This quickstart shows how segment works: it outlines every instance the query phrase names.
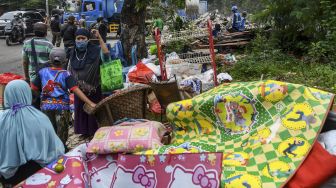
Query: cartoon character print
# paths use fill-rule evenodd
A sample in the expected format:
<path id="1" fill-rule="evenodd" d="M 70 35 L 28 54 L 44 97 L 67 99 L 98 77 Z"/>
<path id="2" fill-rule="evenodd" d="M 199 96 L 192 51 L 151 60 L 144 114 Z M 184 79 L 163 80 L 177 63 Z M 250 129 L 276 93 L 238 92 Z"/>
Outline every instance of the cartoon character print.
<path id="1" fill-rule="evenodd" d="M 68 174 L 62 178 L 60 182 L 60 185 L 57 186 L 57 188 L 64 188 L 73 181 L 74 177 L 74 176 Z"/>
<path id="2" fill-rule="evenodd" d="M 198 135 L 203 134 L 210 134 L 215 131 L 213 124 L 206 120 L 207 119 L 201 118 L 197 118 L 197 117 L 188 125 L 190 125 L 194 124 L 195 125 L 191 127 L 195 127 L 195 130 Z"/>
<path id="3" fill-rule="evenodd" d="M 288 92 L 288 87 L 285 83 L 276 81 L 266 81 L 266 82 L 261 84 L 260 87 L 260 91 L 261 97 L 267 101 L 272 102 L 277 102 L 281 100 L 285 97 Z"/>
<path id="4" fill-rule="evenodd" d="M 262 174 L 267 177 L 274 179 L 276 181 L 280 180 L 281 179 L 288 178 L 291 174 L 293 171 L 287 163 L 282 161 L 272 161 L 274 162 L 267 163 L 263 170 L 262 169 Z"/>
<path id="5" fill-rule="evenodd" d="M 259 177 L 245 173 L 234 173 L 226 178 L 224 181 L 225 188 L 261 188 L 261 181 Z"/>
<path id="6" fill-rule="evenodd" d="M 283 155 L 289 158 L 297 158 L 302 157 L 306 155 L 310 147 L 310 145 L 307 140 L 297 137 L 292 137 L 281 143 L 280 143 L 278 148 L 277 151 Z"/>
<path id="7" fill-rule="evenodd" d="M 179 165 L 174 166 L 176 167 L 168 166 L 166 168 L 166 173 L 170 173 L 171 174 L 171 178 L 170 182 L 168 186 L 170 188 L 180 188 L 184 187 L 193 188 L 218 188 L 220 185 L 220 181 L 218 176 L 218 172 L 215 170 L 210 169 L 206 169 L 203 165 L 199 165 L 197 166 L 193 169 L 186 169 Z"/>
<path id="8" fill-rule="evenodd" d="M 313 88 L 306 88 L 304 92 L 304 96 L 309 99 L 314 101 L 318 101 L 327 100 L 331 98 L 332 96 L 332 94 L 330 93 L 328 93 L 324 91 Z"/>
<path id="9" fill-rule="evenodd" d="M 231 135 L 238 134 L 246 133 L 252 130 L 252 126 L 255 124 L 258 113 L 255 107 L 256 101 L 249 98 L 241 93 L 237 95 L 216 95 L 214 99 L 214 113 L 220 126 L 224 127 L 227 133 Z"/>
<path id="10" fill-rule="evenodd" d="M 113 172 L 115 172 L 117 168 L 117 164 L 116 161 L 109 160 L 108 158 L 106 159 L 111 162 L 108 163 L 102 167 L 97 169 L 95 168 L 91 168 L 93 169 L 89 171 L 89 179 L 90 185 L 92 188 L 109 187 L 111 186 L 113 176 Z"/>
<path id="11" fill-rule="evenodd" d="M 178 103 L 176 103 L 172 104 L 167 107 L 167 112 L 169 108 L 170 110 L 168 111 L 171 111 L 173 116 L 181 118 L 181 119 L 186 118 L 192 117 L 193 111 L 192 101 L 191 99 L 189 100 L 185 100 Z"/>
<path id="12" fill-rule="evenodd" d="M 198 153 L 202 152 L 201 148 L 191 145 L 191 143 L 187 142 L 184 143 L 178 146 L 171 146 L 165 150 L 164 154 L 175 154 L 192 153 Z"/>
<path id="13" fill-rule="evenodd" d="M 75 159 L 79 161 L 86 161 L 86 162 L 95 160 L 98 156 L 98 155 L 86 152 L 88 145 L 88 143 L 83 143 L 67 153 L 64 156 L 67 158 Z"/>
<path id="14" fill-rule="evenodd" d="M 62 89 L 62 85 L 59 83 L 52 80 L 48 80 L 46 84 L 42 89 L 42 91 L 43 95 L 47 96 L 51 96 L 54 91 L 56 88 L 61 89 Z"/>
<path id="15" fill-rule="evenodd" d="M 267 144 L 270 143 L 273 138 L 275 138 L 276 135 L 278 131 L 281 126 L 281 119 L 279 118 L 269 127 L 264 128 L 251 135 L 248 139 L 244 140 L 241 145 L 244 148 L 251 148 L 253 149 L 261 145 Z"/>
<path id="16" fill-rule="evenodd" d="M 190 110 L 191 110 L 192 107 L 191 104 L 186 103 L 182 104 L 176 103 L 178 104 L 174 104 L 179 108 L 177 110 L 182 112 L 186 112 Z"/>
<path id="17" fill-rule="evenodd" d="M 250 157 L 247 153 L 243 152 L 234 152 L 236 153 L 232 153 L 224 154 L 223 157 L 223 162 L 224 166 L 247 166 Z"/>
<path id="18" fill-rule="evenodd" d="M 269 128 L 265 128 L 251 135 L 249 138 L 242 142 L 241 146 L 245 148 L 246 147 L 255 148 L 261 145 L 263 145 L 267 143 L 267 139 L 271 134 L 271 132 Z"/>
<path id="19" fill-rule="evenodd" d="M 298 103 L 300 104 L 296 104 L 292 107 L 288 108 L 286 112 L 282 115 L 282 123 L 286 128 L 294 130 L 298 130 L 306 128 L 306 130 L 309 130 L 313 124 L 315 124 L 317 121 L 315 114 L 312 108 L 309 104 L 305 103 Z"/>
<path id="20" fill-rule="evenodd" d="M 27 185 L 45 185 L 51 180 L 51 176 L 44 173 L 37 173 L 33 175 L 28 178 L 25 183 Z"/>
<path id="21" fill-rule="evenodd" d="M 156 174 L 155 171 L 151 170 L 147 170 L 144 166 L 140 165 L 133 169 L 126 169 L 122 166 L 118 166 L 118 167 L 114 175 L 114 177 L 112 183 L 111 188 L 130 187 L 135 188 L 155 188 L 157 184 Z"/>

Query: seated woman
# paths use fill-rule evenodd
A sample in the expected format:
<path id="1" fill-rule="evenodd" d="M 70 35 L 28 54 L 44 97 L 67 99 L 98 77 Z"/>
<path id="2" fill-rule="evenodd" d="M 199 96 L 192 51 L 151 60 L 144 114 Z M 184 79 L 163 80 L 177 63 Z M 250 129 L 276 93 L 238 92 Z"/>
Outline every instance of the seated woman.
<path id="1" fill-rule="evenodd" d="M 25 81 L 20 80 L 16 80 L 11 82 L 5 87 L 4 99 L 6 111 L 0 113 L 0 180 L 6 187 L 17 184 L 31 175 L 41 168 L 41 165 L 46 165 L 55 160 L 64 153 L 64 146 L 60 139 L 58 138 L 48 117 L 38 110 L 31 106 L 32 102 L 32 95 L 30 87 Z"/>

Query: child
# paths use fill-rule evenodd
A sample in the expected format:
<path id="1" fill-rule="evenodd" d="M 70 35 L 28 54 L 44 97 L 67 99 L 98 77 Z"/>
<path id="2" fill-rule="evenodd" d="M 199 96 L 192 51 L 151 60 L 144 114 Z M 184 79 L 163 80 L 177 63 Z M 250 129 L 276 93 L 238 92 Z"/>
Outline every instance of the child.
<path id="1" fill-rule="evenodd" d="M 241 32 L 245 30 L 245 25 L 246 21 L 247 13 L 245 10 L 242 14 L 242 18 L 240 27 L 239 31 L 241 31 Z"/>
<path id="2" fill-rule="evenodd" d="M 51 67 L 44 68 L 40 70 L 36 78 L 31 84 L 32 90 L 41 92 L 41 109 L 50 119 L 58 136 L 59 136 L 65 146 L 68 138 L 68 129 L 71 117 L 70 112 L 70 101 L 69 92 L 73 92 L 83 101 L 88 104 L 92 107 L 95 107 L 96 104 L 86 97 L 84 93 L 80 90 L 75 81 L 73 77 L 67 71 L 62 68 L 66 61 L 66 54 L 64 50 L 59 48 L 55 48 L 51 50 L 49 58 L 51 62 Z"/>

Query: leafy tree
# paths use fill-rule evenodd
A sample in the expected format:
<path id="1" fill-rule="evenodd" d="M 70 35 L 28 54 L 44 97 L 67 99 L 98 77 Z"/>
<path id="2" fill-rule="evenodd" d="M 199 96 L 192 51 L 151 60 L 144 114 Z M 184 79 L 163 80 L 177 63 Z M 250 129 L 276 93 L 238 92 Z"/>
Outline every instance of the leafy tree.
<path id="1" fill-rule="evenodd" d="M 3 3 L 9 3 L 9 9 L 12 10 L 16 10 L 21 8 L 36 9 L 45 9 L 46 7 L 45 0 L 18 0 L 10 1 L 10 2 L 6 0 L 0 0 L 0 2 L 3 1 L 5 2 Z M 57 6 L 61 5 L 61 1 L 59 0 L 49 0 L 49 9 L 55 8 Z"/>
<path id="2" fill-rule="evenodd" d="M 336 6 L 336 2 L 331 0 L 312 0 L 308 1 L 304 0 L 262 0 L 266 8 L 256 16 L 257 18 L 265 23 L 272 25 L 273 29 L 273 37 L 278 41 L 278 45 L 282 47 L 282 49 L 289 51 L 293 51 L 298 54 L 305 54 L 308 52 L 316 60 L 335 61 L 333 51 L 335 50 L 336 36 L 336 22 L 335 24 L 336 16 L 335 10 Z"/>
<path id="3" fill-rule="evenodd" d="M 152 6 L 161 6 L 163 7 L 160 0 L 125 0 L 123 8 L 121 14 L 121 41 L 123 45 L 125 55 L 127 62 L 131 63 L 131 50 L 133 45 L 137 45 L 137 55 L 140 59 L 147 56 L 147 51 L 145 41 L 146 26 L 145 23 L 147 12 L 147 7 Z M 171 5 L 175 7 L 180 7 L 184 4 L 184 0 L 170 0 L 166 3 L 173 3 Z"/>
<path id="4" fill-rule="evenodd" d="M 210 11 L 213 10 L 218 10 L 225 15 L 230 15 L 231 13 L 231 8 L 233 5 L 237 5 L 240 11 L 246 11 L 249 13 L 253 14 L 263 9 L 263 5 L 261 1 L 262 0 L 225 0 L 227 1 L 219 0 L 208 0 L 208 8 Z"/>

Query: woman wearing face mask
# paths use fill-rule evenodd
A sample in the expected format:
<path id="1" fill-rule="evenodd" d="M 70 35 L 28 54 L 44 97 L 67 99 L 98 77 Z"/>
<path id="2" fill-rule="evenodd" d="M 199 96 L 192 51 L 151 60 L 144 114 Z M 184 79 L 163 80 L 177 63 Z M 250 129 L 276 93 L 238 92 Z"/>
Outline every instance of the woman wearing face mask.
<path id="1" fill-rule="evenodd" d="M 90 33 L 87 29 L 80 29 L 76 31 L 76 46 L 70 54 L 70 61 L 68 69 L 72 74 L 81 90 L 85 93 L 88 98 L 95 103 L 98 103 L 101 99 L 100 76 L 100 65 L 101 63 L 109 60 L 110 53 L 98 31 L 94 30 L 92 31 L 95 36 L 99 41 L 100 46 L 89 43 Z M 83 108 L 84 104 L 79 98 L 75 96 L 75 134 L 81 134 L 86 137 L 94 135 L 94 134 L 98 127 L 94 116 L 90 116 L 84 112 Z"/>

